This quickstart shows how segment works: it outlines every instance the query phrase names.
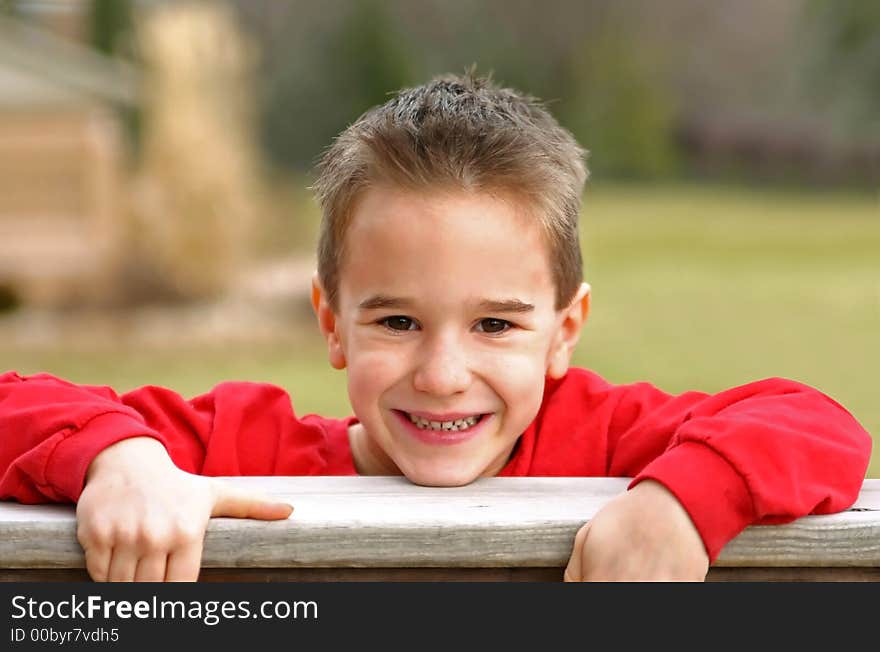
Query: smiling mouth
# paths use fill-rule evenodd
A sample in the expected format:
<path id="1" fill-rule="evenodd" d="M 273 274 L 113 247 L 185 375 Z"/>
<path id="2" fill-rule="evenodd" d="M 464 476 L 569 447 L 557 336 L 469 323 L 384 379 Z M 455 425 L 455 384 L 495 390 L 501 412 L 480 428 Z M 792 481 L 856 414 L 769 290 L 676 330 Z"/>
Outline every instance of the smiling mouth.
<path id="1" fill-rule="evenodd" d="M 427 430 L 453 432 L 457 432 L 466 430 L 476 425 L 483 419 L 485 415 L 479 414 L 448 421 L 433 421 L 405 412 L 401 411 L 404 416 L 418 428 L 421 430 Z"/>

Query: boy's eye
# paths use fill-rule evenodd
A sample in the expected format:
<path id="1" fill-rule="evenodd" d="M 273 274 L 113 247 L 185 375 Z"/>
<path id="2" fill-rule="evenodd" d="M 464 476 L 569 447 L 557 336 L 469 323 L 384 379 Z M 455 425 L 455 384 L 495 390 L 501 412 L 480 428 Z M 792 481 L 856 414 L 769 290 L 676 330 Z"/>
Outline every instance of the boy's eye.
<path id="1" fill-rule="evenodd" d="M 399 331 L 415 330 L 415 323 L 413 319 L 403 316 L 393 316 L 382 319 L 379 323 L 392 330 Z"/>
<path id="2" fill-rule="evenodd" d="M 486 318 L 479 321 L 477 325 L 477 331 L 493 334 L 496 334 L 505 332 L 512 327 L 511 323 L 505 320 L 493 318 Z"/>

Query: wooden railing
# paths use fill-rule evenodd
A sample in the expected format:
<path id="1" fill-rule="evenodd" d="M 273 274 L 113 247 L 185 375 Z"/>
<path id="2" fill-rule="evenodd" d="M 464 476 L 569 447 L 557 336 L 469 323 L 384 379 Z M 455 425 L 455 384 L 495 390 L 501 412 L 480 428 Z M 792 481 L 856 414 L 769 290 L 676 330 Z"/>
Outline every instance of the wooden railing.
<path id="1" fill-rule="evenodd" d="M 577 529 L 614 496 L 626 490 L 626 478 L 484 478 L 462 488 L 429 488 L 415 486 L 398 477 L 240 477 L 227 480 L 285 499 L 296 508 L 287 521 L 269 522 L 220 518 L 212 520 L 205 539 L 201 581 L 461 580 L 560 581 Z M 751 526 L 726 546 L 708 574 L 708 580 L 783 581 L 880 580 L 880 480 L 867 479 L 854 506 L 838 514 L 805 517 L 785 525 Z M 0 504 L 0 579 L 7 581 L 88 580 L 77 539 L 74 507 L 67 505 L 23 505 L 5 501 Z"/>

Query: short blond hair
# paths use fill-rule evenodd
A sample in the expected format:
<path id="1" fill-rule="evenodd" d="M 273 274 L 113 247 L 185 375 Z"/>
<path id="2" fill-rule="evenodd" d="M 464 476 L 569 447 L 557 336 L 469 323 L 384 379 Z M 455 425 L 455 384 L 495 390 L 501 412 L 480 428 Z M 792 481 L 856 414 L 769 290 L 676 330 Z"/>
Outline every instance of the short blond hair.
<path id="1" fill-rule="evenodd" d="M 319 161 L 314 189 L 322 214 L 318 251 L 318 274 L 331 307 L 337 308 L 340 271 L 345 252 L 345 236 L 357 198 L 369 187 L 381 183 L 416 190 L 443 188 L 507 193 L 528 203 L 540 225 L 546 242 L 556 293 L 556 309 L 562 309 L 572 300 L 582 281 L 583 275 L 578 226 L 581 198 L 587 177 L 586 152 L 566 129 L 562 128 L 540 101 L 511 89 L 498 87 L 488 78 L 477 77 L 471 71 L 462 76 L 444 74 L 419 87 L 400 90 L 385 104 L 369 109 L 333 141 Z"/>

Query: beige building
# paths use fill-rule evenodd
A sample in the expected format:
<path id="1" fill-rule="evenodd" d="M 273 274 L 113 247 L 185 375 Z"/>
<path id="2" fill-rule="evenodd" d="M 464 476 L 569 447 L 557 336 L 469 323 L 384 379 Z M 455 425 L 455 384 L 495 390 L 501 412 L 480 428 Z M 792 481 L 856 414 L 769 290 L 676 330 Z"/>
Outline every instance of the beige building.
<path id="1" fill-rule="evenodd" d="M 126 144 L 117 108 L 135 105 L 139 80 L 133 68 L 106 58 L 71 40 L 0 14 L 0 292 L 24 304 L 57 306 L 75 304 L 85 300 L 102 300 L 112 290 L 114 269 L 124 242 L 121 218 Z"/>

